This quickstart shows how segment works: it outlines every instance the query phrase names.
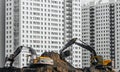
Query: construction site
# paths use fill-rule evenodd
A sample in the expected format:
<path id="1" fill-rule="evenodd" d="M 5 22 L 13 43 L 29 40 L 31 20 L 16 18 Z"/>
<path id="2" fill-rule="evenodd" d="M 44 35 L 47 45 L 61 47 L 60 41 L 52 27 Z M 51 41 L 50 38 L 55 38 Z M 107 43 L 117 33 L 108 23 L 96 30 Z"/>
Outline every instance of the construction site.
<path id="1" fill-rule="evenodd" d="M 76 42 L 77 38 L 72 38 L 74 39 L 69 40 L 59 52 L 60 52 L 59 54 L 54 52 L 55 51 L 49 52 L 44 52 L 41 56 L 37 56 L 37 55 L 36 51 L 33 48 L 29 47 L 25 47 L 28 48 L 31 54 L 30 56 L 31 60 L 28 66 L 27 67 L 19 68 L 14 67 L 13 64 L 15 60 L 16 56 L 18 56 L 24 46 L 20 46 L 15 50 L 13 54 L 12 54 L 8 57 L 6 57 L 5 62 L 5 66 L 2 68 L 0 68 L 0 72 L 116 72 L 112 67 L 112 61 L 110 60 L 103 60 L 103 57 L 97 55 L 95 50 L 91 47 L 85 43 L 83 41 L 82 43 Z M 72 66 L 69 62 L 67 62 L 65 58 L 69 57 L 71 54 L 70 50 L 66 49 L 69 47 L 74 44 L 75 44 L 89 51 L 90 51 L 91 55 L 90 60 L 90 67 L 80 68 L 76 68 Z"/>

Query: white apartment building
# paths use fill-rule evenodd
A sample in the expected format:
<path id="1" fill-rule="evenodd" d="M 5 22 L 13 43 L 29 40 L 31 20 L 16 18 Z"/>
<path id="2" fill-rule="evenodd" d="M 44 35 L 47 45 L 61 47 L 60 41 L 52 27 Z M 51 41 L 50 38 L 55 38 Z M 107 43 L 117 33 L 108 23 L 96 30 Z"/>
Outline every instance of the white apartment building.
<path id="1" fill-rule="evenodd" d="M 106 3 L 99 3 L 101 2 L 94 4 L 96 3 L 92 2 L 88 5 L 84 5 L 82 8 L 82 38 L 84 42 L 85 42 L 95 49 L 98 55 L 102 55 L 103 57 L 103 59 L 111 59 L 112 61 L 112 66 L 117 69 L 120 69 L 120 56 L 119 58 L 120 54 L 120 31 L 119 33 L 120 29 L 119 21 L 120 13 L 120 1 L 118 0 L 119 1 L 110 0 L 110 2 Z M 83 67 L 89 66 L 90 64 L 90 52 L 87 51 L 83 49 L 83 56 L 82 54 L 83 58 L 82 61 L 83 61 L 82 63 Z"/>
<path id="2" fill-rule="evenodd" d="M 13 53 L 18 46 L 22 45 L 34 48 L 37 52 L 38 55 L 41 55 L 43 52 L 48 51 L 54 51 L 59 53 L 59 50 L 62 49 L 62 48 L 67 41 L 73 37 L 77 37 L 81 38 L 81 33 L 78 31 L 81 31 L 80 18 L 80 0 L 4 0 L 6 1 L 5 6 L 6 4 L 5 13 L 5 20 L 6 18 L 5 25 L 5 34 L 6 32 L 5 39 L 5 55 L 8 56 Z M 73 52 L 71 59 L 73 61 L 72 64 L 73 66 L 78 67 L 82 67 L 82 61 L 81 50 L 79 47 L 75 47 L 72 51 L 73 51 L 72 54 Z M 21 67 L 26 66 L 26 55 L 29 54 L 26 50 L 23 50 L 17 59 L 15 63 L 16 68 L 17 67 Z M 68 12 L 72 13 L 70 14 L 66 13 Z M 70 8 L 70 10 L 66 9 L 69 8 Z M 71 35 L 66 35 L 69 34 Z M 67 18 L 68 16 L 68 20 Z M 70 27 L 67 27 L 68 26 Z"/>
<path id="3" fill-rule="evenodd" d="M 5 1 L 4 0 L 0 0 L 0 18 L 1 16 L 0 21 L 0 67 L 3 67 L 4 65 L 4 59 L 5 51 L 4 53 L 5 47 L 4 48 L 5 44 L 4 45 L 5 38 Z"/>

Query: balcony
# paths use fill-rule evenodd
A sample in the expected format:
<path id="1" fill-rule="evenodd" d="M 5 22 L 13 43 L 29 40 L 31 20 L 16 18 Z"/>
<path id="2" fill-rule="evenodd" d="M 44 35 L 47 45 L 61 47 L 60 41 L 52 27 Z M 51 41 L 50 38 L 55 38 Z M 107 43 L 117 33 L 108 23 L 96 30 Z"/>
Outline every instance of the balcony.
<path id="1" fill-rule="evenodd" d="M 72 24 L 72 21 L 70 21 L 68 22 L 66 23 L 70 25 Z"/>
<path id="2" fill-rule="evenodd" d="M 94 42 L 89 44 L 91 45 L 89 46 L 93 46 L 92 47 L 96 44 Z"/>
<path id="3" fill-rule="evenodd" d="M 90 40 L 90 42 L 95 42 L 95 40 Z"/>
<path id="4" fill-rule="evenodd" d="M 90 21 L 94 21 L 93 17 L 92 19 L 91 17 Z"/>
<path id="5" fill-rule="evenodd" d="M 94 8 L 92 7 L 90 7 L 90 11 L 94 11 Z"/>
<path id="6" fill-rule="evenodd" d="M 72 8 L 67 8 L 67 11 L 72 11 Z"/>
<path id="7" fill-rule="evenodd" d="M 95 30 L 94 29 L 90 29 L 90 32 L 94 32 Z"/>
<path id="8" fill-rule="evenodd" d="M 90 36 L 91 40 L 92 39 L 96 38 L 94 36 Z"/>
<path id="9" fill-rule="evenodd" d="M 66 32 L 72 34 L 72 31 L 68 31 Z"/>
<path id="10" fill-rule="evenodd" d="M 94 22 L 90 22 L 90 25 L 94 25 L 95 23 Z"/>
<path id="11" fill-rule="evenodd" d="M 65 14 L 69 15 L 67 16 L 72 16 L 72 12 L 69 12 Z"/>
<path id="12" fill-rule="evenodd" d="M 72 0 L 67 0 L 68 3 L 72 3 Z"/>
<path id="13" fill-rule="evenodd" d="M 72 29 L 72 27 L 70 26 L 68 26 L 67 29 Z"/>
<path id="14" fill-rule="evenodd" d="M 90 18 L 94 18 L 94 15 L 90 15 Z"/>
<path id="15" fill-rule="evenodd" d="M 72 19 L 71 17 L 69 17 L 65 19 L 69 20 L 73 20 Z"/>
<path id="16" fill-rule="evenodd" d="M 69 7 L 72 7 L 72 4 L 68 4 L 65 6 Z"/>
<path id="17" fill-rule="evenodd" d="M 90 28 L 95 28 L 95 26 L 91 25 Z"/>
<path id="18" fill-rule="evenodd" d="M 90 15 L 94 14 L 94 12 L 90 12 Z"/>
<path id="19" fill-rule="evenodd" d="M 112 13 L 111 11 L 110 15 L 114 15 L 113 11 Z"/>
<path id="20" fill-rule="evenodd" d="M 95 35 L 95 33 L 91 32 L 90 35 Z"/>

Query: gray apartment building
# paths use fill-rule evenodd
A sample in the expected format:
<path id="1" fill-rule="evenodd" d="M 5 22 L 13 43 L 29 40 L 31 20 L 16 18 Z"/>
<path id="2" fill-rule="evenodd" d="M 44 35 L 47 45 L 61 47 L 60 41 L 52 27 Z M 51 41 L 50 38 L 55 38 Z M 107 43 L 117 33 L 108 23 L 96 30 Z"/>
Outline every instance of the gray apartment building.
<path id="1" fill-rule="evenodd" d="M 98 55 L 102 55 L 104 59 L 111 59 L 112 61 L 112 66 L 117 69 L 120 69 L 120 0 L 115 1 L 113 0 L 109 0 L 109 2 L 107 3 L 102 3 L 101 1 L 94 3 L 96 2 L 91 2 L 90 4 L 82 6 L 81 11 L 82 9 L 82 38 L 84 42 L 85 42 L 95 49 Z M 85 67 L 90 65 L 90 52 L 89 52 L 84 49 L 81 51 L 83 52 L 82 55 L 83 56 L 82 63 L 83 67 Z"/>
<path id="2" fill-rule="evenodd" d="M 67 41 L 74 37 L 81 38 L 81 18 L 80 13 L 81 7 L 80 9 L 81 4 L 81 0 L 5 0 L 5 16 L 5 29 L 5 56 L 8 56 L 13 53 L 18 46 L 22 45 L 31 47 L 35 49 L 38 55 L 41 55 L 43 52 L 48 51 L 54 51 L 59 53 L 59 50 L 62 49 L 62 48 Z M 73 54 L 72 53 L 72 57 L 69 58 L 71 64 L 76 67 L 82 67 L 82 49 L 76 46 L 74 46 L 71 50 Z M 23 50 L 17 59 L 15 63 L 15 66 L 20 68 L 27 65 L 26 56 L 29 53 L 24 50 Z"/>

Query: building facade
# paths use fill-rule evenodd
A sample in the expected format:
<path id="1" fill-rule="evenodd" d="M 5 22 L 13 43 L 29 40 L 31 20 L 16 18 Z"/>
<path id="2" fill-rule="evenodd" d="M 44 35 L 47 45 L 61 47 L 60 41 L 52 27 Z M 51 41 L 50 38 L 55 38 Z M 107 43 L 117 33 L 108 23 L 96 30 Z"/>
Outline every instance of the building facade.
<path id="1" fill-rule="evenodd" d="M 103 59 L 111 59 L 112 61 L 112 66 L 115 68 L 120 69 L 120 56 L 119 58 L 120 54 L 120 40 L 119 35 L 120 37 L 119 30 L 120 32 L 119 18 L 120 20 L 119 16 L 120 12 L 119 6 L 120 8 L 120 2 L 119 0 L 117 1 L 111 0 L 107 3 L 101 3 L 99 2 L 95 4 L 94 2 L 91 2 L 91 4 L 83 6 L 82 9 L 82 38 L 84 42 L 85 42 L 95 49 L 98 55 L 102 55 L 103 57 Z M 83 60 L 82 64 L 84 68 L 85 67 L 90 65 L 90 53 L 87 51 L 83 49 L 83 57 L 82 62 Z"/>
<path id="2" fill-rule="evenodd" d="M 0 0 L 0 18 L 1 16 L 0 21 L 0 67 L 3 67 L 4 65 L 4 59 L 5 55 L 4 57 L 5 53 L 5 50 L 4 52 L 5 48 L 5 1 L 4 0 Z"/>
<path id="3" fill-rule="evenodd" d="M 5 48 L 5 54 L 6 56 L 13 53 L 18 46 L 22 45 L 34 48 L 39 56 L 40 55 L 44 52 L 47 51 L 54 51 L 59 53 L 59 51 L 64 45 L 68 40 L 74 37 L 81 37 L 81 33 L 78 31 L 81 31 L 80 18 L 80 8 L 77 7 L 78 6 L 80 7 L 80 0 L 6 0 L 6 4 L 5 2 L 6 8 L 6 17 L 5 15 L 6 20 L 5 23 L 6 27 L 5 32 L 6 32 Z M 72 65 L 76 67 L 82 67 L 81 60 L 81 49 L 80 49 L 77 47 L 72 50 L 74 52 L 72 55 L 71 59 L 73 64 Z M 15 63 L 15 66 L 18 67 L 22 67 L 27 65 L 26 56 L 28 54 L 29 54 L 26 50 L 22 50 L 21 54 L 18 57 Z"/>

